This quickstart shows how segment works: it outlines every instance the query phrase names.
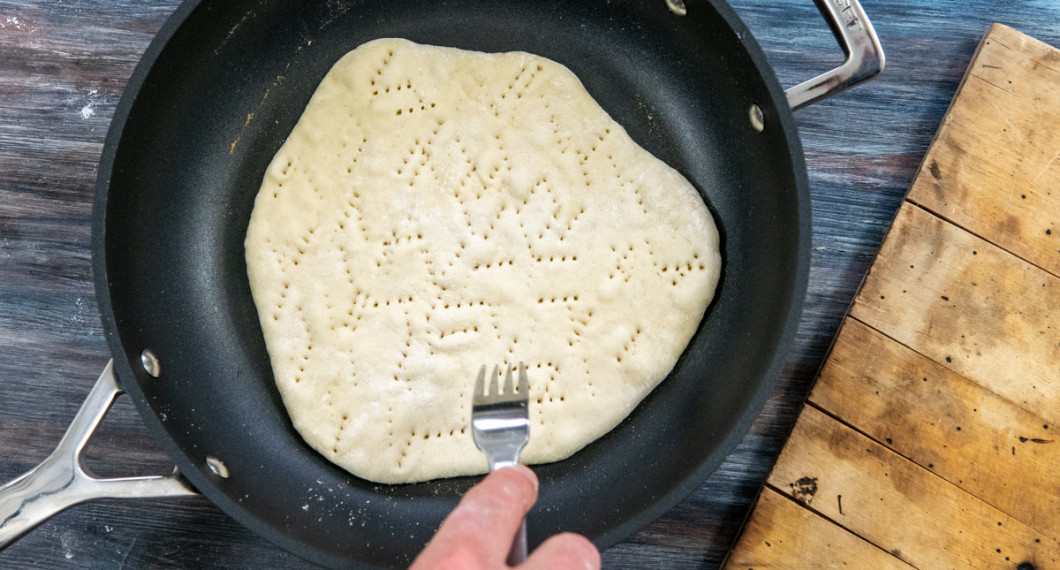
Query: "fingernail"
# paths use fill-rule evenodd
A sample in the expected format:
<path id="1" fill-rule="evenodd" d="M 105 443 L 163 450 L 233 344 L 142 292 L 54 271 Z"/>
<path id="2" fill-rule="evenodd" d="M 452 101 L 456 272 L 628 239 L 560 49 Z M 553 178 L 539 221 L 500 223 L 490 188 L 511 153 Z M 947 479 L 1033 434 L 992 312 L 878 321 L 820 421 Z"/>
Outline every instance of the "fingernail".
<path id="1" fill-rule="evenodd" d="M 518 464 L 510 468 L 512 468 L 521 471 L 526 477 L 532 481 L 536 493 L 539 488 L 539 483 L 538 479 L 536 475 L 530 468 L 522 464 Z"/>

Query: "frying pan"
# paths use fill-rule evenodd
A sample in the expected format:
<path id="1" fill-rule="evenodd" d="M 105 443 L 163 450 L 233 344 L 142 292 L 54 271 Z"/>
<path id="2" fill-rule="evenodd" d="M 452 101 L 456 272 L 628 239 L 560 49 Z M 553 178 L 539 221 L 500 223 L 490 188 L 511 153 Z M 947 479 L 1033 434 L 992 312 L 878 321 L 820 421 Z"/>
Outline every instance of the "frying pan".
<path id="1" fill-rule="evenodd" d="M 351 476 L 310 449 L 292 428 L 275 386 L 246 275 L 242 241 L 263 172 L 330 66 L 353 47 L 379 37 L 401 37 L 424 43 L 490 52 L 524 50 L 556 60 L 574 71 L 597 101 L 644 147 L 685 175 L 701 192 L 722 231 L 723 274 L 714 302 L 669 377 L 616 429 L 565 461 L 536 467 L 541 481 L 540 500 L 528 520 L 531 546 L 559 531 L 582 532 L 602 548 L 623 539 L 679 502 L 715 470 L 747 430 L 769 394 L 798 322 L 808 273 L 810 233 L 808 181 L 791 111 L 872 77 L 884 67 L 882 49 L 857 0 L 818 0 L 819 7 L 848 56 L 843 66 L 784 92 L 750 33 L 722 0 L 612 0 L 605 3 L 574 0 L 411 0 L 401 3 L 362 0 L 304 3 L 299 0 L 189 0 L 165 24 L 140 63 L 119 105 L 102 154 L 94 212 L 93 265 L 104 328 L 113 356 L 56 451 L 38 467 L 0 489 L 0 547 L 61 509 L 95 498 L 170 497 L 202 493 L 233 518 L 287 550 L 330 567 L 394 567 L 408 564 L 464 492 L 479 479 L 467 477 L 396 486 L 377 485 Z M 82 471 L 78 453 L 117 395 L 128 392 L 152 433 L 178 467 L 172 476 L 99 480 Z"/>

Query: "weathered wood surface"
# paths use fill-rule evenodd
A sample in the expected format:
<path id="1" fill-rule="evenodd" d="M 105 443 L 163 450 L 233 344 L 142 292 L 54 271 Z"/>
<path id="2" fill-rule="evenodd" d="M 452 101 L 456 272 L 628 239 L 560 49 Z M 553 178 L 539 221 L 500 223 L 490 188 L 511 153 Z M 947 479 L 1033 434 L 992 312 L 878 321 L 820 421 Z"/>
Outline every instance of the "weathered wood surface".
<path id="1" fill-rule="evenodd" d="M 1060 275 L 1060 147 L 1060 61 L 1060 52 L 1047 44 L 1004 26 L 992 28 L 990 41 L 984 42 L 960 89 L 961 96 L 949 112 L 923 164 L 930 176 L 918 176 L 907 199 L 978 235 L 989 236 L 996 245 L 1056 275 Z"/>
<path id="2" fill-rule="evenodd" d="M 869 437 L 974 496 L 988 498 L 991 504 L 1014 518 L 1050 536 L 1060 538 L 1060 431 L 1056 426 L 967 378 L 897 342 L 859 321 L 847 320 L 809 398 L 810 403 L 860 430 Z"/>
<path id="3" fill-rule="evenodd" d="M 1060 545 L 1057 540 L 1022 523 L 827 415 L 814 407 L 807 407 L 800 415 L 793 432 L 768 480 L 771 487 L 916 568 L 930 569 L 1011 568 L 1022 562 L 1030 562 L 1040 568 L 1053 568 L 1060 563 Z M 808 563 L 816 560 L 815 548 L 807 543 L 807 550 L 799 553 Z M 792 558 L 790 568 L 805 567 Z"/>
<path id="4" fill-rule="evenodd" d="M 901 209 L 893 228 L 850 313 L 894 339 L 1056 424 L 1060 424 L 1060 381 L 1057 376 L 1060 359 L 1060 279 L 911 204 Z M 1050 214 L 1060 217 L 1060 209 Z"/>
<path id="5" fill-rule="evenodd" d="M 90 217 L 96 165 L 114 108 L 138 58 L 178 1 L 0 0 L 0 480 L 10 480 L 44 458 L 56 443 L 108 358 L 96 307 L 90 268 Z M 865 0 L 865 6 L 887 50 L 888 71 L 877 81 L 796 113 L 808 164 L 813 197 L 814 247 L 807 307 L 796 344 L 774 397 L 735 453 L 688 499 L 647 528 L 603 554 L 609 568 L 711 568 L 719 565 L 782 445 L 829 344 L 910 183 L 981 36 L 991 21 L 1003 21 L 1054 45 L 1060 43 L 1060 4 L 1052 0 L 997 2 L 990 0 L 931 2 Z M 0 568 L 307 568 L 311 565 L 268 544 L 222 515 L 204 499 L 176 501 L 110 502 L 80 506 L 63 513 L 0 554 Z M 764 47 L 783 84 L 792 85 L 837 64 L 841 54 L 812 3 L 807 0 L 733 0 L 733 4 Z M 89 462 L 100 474 L 165 473 L 169 465 L 147 435 L 131 405 L 121 400 L 90 447 Z"/>
<path id="6" fill-rule="evenodd" d="M 912 567 L 867 541 L 803 507 L 795 500 L 767 486 L 763 491 L 755 507 L 755 517 L 749 521 L 740 542 L 731 554 L 728 563 L 730 568 L 764 569 L 795 568 L 802 570 L 820 569 L 859 568 L 878 570 L 910 570 Z M 807 561 L 806 552 L 814 552 L 812 560 Z"/>
<path id="7" fill-rule="evenodd" d="M 983 40 L 904 203 L 899 210 L 763 492 L 763 499 L 779 492 L 802 506 L 797 513 L 760 500 L 726 567 L 749 568 L 774 552 L 764 544 L 780 539 L 801 544 L 769 568 L 834 567 L 848 558 L 824 546 L 841 542 L 861 548 L 861 540 L 917 568 L 1050 568 L 1060 563 L 1060 325 L 1060 278 L 1053 269 L 1057 240 L 1049 241 L 1052 231 L 1024 232 L 1026 227 L 1052 228 L 1060 221 L 1060 203 L 1050 202 L 1060 179 L 1050 163 L 1060 149 L 1060 74 L 1046 64 L 1060 60 L 1060 51 L 997 24 Z M 789 531 L 792 521 L 808 518 L 799 531 Z"/>

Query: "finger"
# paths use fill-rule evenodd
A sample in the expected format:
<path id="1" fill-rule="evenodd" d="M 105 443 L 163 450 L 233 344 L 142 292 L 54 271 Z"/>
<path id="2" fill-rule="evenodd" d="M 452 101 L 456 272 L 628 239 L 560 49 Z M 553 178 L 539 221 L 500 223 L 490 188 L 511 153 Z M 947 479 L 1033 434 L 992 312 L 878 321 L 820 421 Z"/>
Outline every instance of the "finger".
<path id="1" fill-rule="evenodd" d="M 571 533 L 563 533 L 549 538 L 530 554 L 525 563 L 519 566 L 519 570 L 546 570 L 553 569 L 576 570 L 599 570 L 601 566 L 600 554 L 594 544 L 582 535 Z"/>
<path id="2" fill-rule="evenodd" d="M 454 510 L 445 520 L 421 557 L 426 557 L 434 552 L 471 552 L 479 554 L 486 561 L 503 561 L 506 556 L 519 525 L 536 500 L 538 484 L 536 476 L 529 468 L 522 465 L 509 468 L 503 468 L 490 474 L 481 482 L 468 491 Z"/>

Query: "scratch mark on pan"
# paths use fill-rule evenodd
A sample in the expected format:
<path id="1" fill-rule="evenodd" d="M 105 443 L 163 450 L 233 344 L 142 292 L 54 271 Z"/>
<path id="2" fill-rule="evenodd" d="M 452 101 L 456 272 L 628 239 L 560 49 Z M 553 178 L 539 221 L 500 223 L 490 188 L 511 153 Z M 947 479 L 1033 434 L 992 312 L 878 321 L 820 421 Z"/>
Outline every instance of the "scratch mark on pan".
<path id="1" fill-rule="evenodd" d="M 275 80 L 270 87 L 267 87 L 260 102 L 258 104 L 258 109 L 262 108 L 270 93 L 272 88 L 277 86 L 284 81 L 285 76 L 281 75 L 277 75 Z M 228 154 L 232 155 L 242 135 L 242 129 L 239 135 L 231 142 Z M 247 115 L 243 128 L 246 128 L 252 120 L 254 116 L 254 112 L 252 112 L 247 114 Z"/>
<path id="2" fill-rule="evenodd" d="M 214 55 L 219 55 L 222 49 L 225 47 L 232 37 L 243 25 L 249 18 L 255 16 L 254 10 L 249 10 L 228 32 L 226 36 L 214 51 Z"/>
<path id="3" fill-rule="evenodd" d="M 138 539 L 137 537 L 134 537 L 132 543 L 130 543 L 129 547 L 124 556 L 117 570 L 122 570 L 126 565 L 128 559 L 131 554 Z"/>

